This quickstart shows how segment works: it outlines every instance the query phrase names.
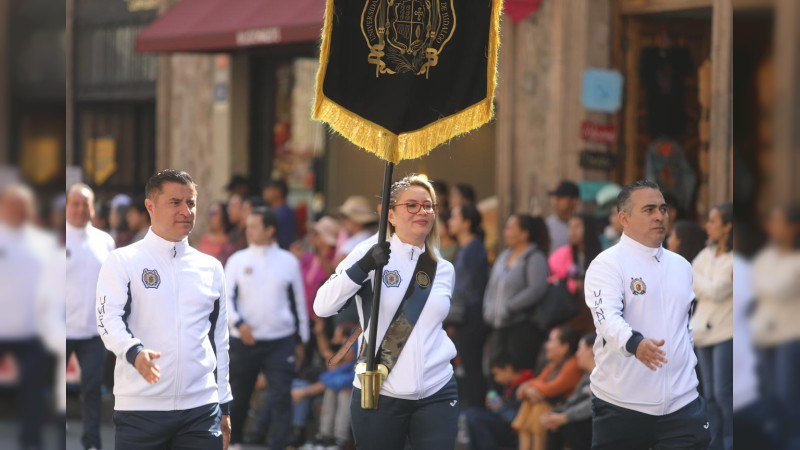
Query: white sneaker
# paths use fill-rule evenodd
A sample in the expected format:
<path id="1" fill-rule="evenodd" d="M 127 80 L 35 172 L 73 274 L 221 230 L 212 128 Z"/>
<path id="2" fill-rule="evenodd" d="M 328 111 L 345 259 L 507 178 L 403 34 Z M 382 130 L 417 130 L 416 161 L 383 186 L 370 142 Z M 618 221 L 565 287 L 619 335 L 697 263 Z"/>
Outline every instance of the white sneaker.
<path id="1" fill-rule="evenodd" d="M 229 450 L 241 450 L 241 444 L 237 444 L 239 443 L 235 444 L 229 444 L 228 449 Z"/>

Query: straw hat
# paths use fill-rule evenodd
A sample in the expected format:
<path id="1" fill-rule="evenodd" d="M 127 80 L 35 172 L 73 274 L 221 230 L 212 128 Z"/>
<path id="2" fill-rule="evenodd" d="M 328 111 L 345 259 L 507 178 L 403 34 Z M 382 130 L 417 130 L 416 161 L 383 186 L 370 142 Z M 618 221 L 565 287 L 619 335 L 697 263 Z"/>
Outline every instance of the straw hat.
<path id="1" fill-rule="evenodd" d="M 378 219 L 368 199 L 362 196 L 350 196 L 339 209 L 339 212 L 346 217 L 351 220 L 362 225 L 376 222 Z"/>
<path id="2" fill-rule="evenodd" d="M 321 218 L 321 219 L 312 225 L 312 227 L 319 235 L 325 243 L 331 246 L 335 246 L 337 242 L 340 227 L 339 223 L 335 219 L 326 216 Z"/>

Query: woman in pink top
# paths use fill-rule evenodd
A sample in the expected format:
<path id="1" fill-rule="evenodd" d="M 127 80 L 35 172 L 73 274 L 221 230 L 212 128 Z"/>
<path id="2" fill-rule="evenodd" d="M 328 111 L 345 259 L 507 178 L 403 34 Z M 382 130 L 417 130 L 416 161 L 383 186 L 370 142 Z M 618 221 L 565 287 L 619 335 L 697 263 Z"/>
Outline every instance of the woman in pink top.
<path id="1" fill-rule="evenodd" d="M 313 303 L 318 289 L 333 273 L 335 269 L 334 261 L 336 245 L 340 227 L 339 223 L 335 219 L 325 216 L 312 225 L 306 238 L 310 251 L 305 251 L 299 241 L 292 246 L 292 251 L 300 260 L 306 296 L 307 310 L 313 320 L 316 316 L 313 311 Z"/>
<path id="2" fill-rule="evenodd" d="M 586 271 L 592 261 L 602 250 L 602 245 L 600 241 L 598 228 L 595 219 L 589 215 L 579 214 L 572 217 L 569 222 L 568 234 L 570 243 L 555 250 L 548 259 L 550 271 L 549 282 L 566 281 L 569 292 L 576 296 L 583 296 L 583 282 Z M 565 324 L 585 333 L 592 331 L 594 326 L 589 308 L 582 307 L 580 314 Z"/>
<path id="3" fill-rule="evenodd" d="M 207 212 L 208 216 L 209 232 L 202 237 L 197 249 L 202 252 L 213 256 L 221 262 L 224 267 L 228 258 L 237 250 L 233 244 L 229 241 L 229 232 L 231 225 L 228 219 L 227 212 L 224 204 L 220 202 L 215 202 L 209 208 Z"/>

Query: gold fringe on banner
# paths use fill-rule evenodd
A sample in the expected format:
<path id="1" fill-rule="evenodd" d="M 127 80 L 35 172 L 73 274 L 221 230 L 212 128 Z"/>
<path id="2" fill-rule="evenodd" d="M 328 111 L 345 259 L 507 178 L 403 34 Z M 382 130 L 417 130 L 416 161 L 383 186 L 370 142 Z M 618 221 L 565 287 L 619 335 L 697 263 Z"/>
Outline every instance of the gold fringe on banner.
<path id="1" fill-rule="evenodd" d="M 423 156 L 439 145 L 455 137 L 478 128 L 490 121 L 494 113 L 493 101 L 497 82 L 497 58 L 500 41 L 499 26 L 503 0 L 493 0 L 489 42 L 487 73 L 487 95 L 483 100 L 461 111 L 438 120 L 420 129 L 398 135 L 344 108 L 326 97 L 322 91 L 329 56 L 330 46 L 329 32 L 332 26 L 334 0 L 327 0 L 322 38 L 320 64 L 316 84 L 316 95 L 312 115 L 313 119 L 328 123 L 331 128 L 353 143 L 389 162 L 397 163 L 402 160 L 413 159 Z"/>

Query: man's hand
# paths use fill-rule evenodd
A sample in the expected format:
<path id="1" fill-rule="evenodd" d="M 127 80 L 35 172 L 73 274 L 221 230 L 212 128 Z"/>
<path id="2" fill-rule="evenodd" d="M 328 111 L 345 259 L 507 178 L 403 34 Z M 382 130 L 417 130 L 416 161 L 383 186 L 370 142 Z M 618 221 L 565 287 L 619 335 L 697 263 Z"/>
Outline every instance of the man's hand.
<path id="1" fill-rule="evenodd" d="M 229 415 L 221 415 L 220 427 L 223 434 L 223 450 L 227 450 L 230 441 L 231 433 L 231 424 Z"/>
<path id="2" fill-rule="evenodd" d="M 135 361 L 135 367 L 142 377 L 150 384 L 156 383 L 160 378 L 160 367 L 153 361 L 161 357 L 161 353 L 147 349 L 143 349 L 137 354 Z"/>
<path id="3" fill-rule="evenodd" d="M 242 342 L 248 346 L 253 346 L 256 342 L 254 337 L 252 333 L 253 331 L 252 326 L 246 323 L 242 323 L 238 328 Z"/>
<path id="4" fill-rule="evenodd" d="M 557 413 L 547 412 L 542 415 L 541 420 L 542 425 L 551 431 L 556 431 L 560 427 L 567 423 L 567 418 L 565 414 L 561 413 Z"/>
<path id="5" fill-rule="evenodd" d="M 664 345 L 665 341 L 661 338 L 660 342 L 650 338 L 644 338 L 639 344 L 636 350 L 636 358 L 642 362 L 645 366 L 654 371 L 662 367 L 662 365 L 667 363 L 667 359 L 665 357 L 665 352 L 659 348 Z"/>

